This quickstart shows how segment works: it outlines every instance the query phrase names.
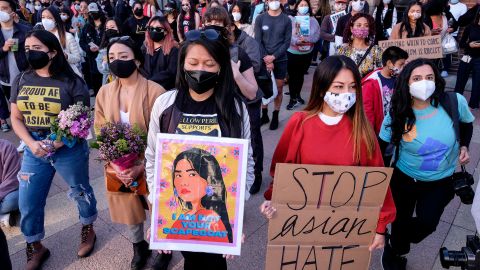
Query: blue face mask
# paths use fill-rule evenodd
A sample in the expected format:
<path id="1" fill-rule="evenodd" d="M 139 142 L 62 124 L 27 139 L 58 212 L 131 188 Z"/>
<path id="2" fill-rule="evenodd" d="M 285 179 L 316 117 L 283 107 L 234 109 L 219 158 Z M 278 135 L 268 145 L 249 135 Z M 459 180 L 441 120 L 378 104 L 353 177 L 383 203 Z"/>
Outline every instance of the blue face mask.
<path id="1" fill-rule="evenodd" d="M 309 9 L 309 7 L 299 7 L 298 9 L 298 13 L 302 15 L 306 15 L 308 13 Z"/>
<path id="2" fill-rule="evenodd" d="M 460 2 L 458 1 L 460 0 L 450 0 L 450 3 L 454 5 Z"/>

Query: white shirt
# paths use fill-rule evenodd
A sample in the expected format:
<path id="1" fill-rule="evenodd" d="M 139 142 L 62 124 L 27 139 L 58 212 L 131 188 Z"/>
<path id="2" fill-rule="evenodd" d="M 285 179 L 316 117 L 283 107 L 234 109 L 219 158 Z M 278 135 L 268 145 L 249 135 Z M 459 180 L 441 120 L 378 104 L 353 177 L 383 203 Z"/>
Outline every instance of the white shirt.
<path id="1" fill-rule="evenodd" d="M 319 114 L 320 119 L 327 125 L 331 126 L 332 125 L 336 125 L 340 122 L 343 117 L 343 114 L 341 114 L 337 116 L 330 116 L 326 115 L 321 112 Z"/>
<path id="2" fill-rule="evenodd" d="M 449 3 L 450 9 L 450 11 L 454 18 L 458 21 L 459 18 L 467 12 L 467 6 L 463 3 L 459 2 L 459 3 L 452 5 L 454 4 Z M 456 32 L 452 33 L 453 36 L 457 36 L 458 34 L 458 29 Z"/>
<path id="3" fill-rule="evenodd" d="M 121 123 L 127 124 L 131 123 L 129 121 L 129 112 L 125 112 L 121 110 L 120 111 L 120 119 Z"/>

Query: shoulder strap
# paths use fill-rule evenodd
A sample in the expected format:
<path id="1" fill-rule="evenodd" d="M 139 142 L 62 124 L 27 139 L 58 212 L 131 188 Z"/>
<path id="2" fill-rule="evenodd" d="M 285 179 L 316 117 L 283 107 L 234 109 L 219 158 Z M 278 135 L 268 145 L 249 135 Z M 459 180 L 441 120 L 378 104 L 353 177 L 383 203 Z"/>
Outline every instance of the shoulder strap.
<path id="1" fill-rule="evenodd" d="M 362 57 L 360 61 L 357 65 L 357 67 L 360 67 L 363 62 L 373 47 L 374 45 L 374 43 L 372 43 Z"/>
<path id="2" fill-rule="evenodd" d="M 460 122 L 458 110 L 458 101 L 457 96 L 455 92 L 445 92 L 440 99 L 440 103 L 452 120 L 454 128 L 457 141 L 460 141 Z"/>

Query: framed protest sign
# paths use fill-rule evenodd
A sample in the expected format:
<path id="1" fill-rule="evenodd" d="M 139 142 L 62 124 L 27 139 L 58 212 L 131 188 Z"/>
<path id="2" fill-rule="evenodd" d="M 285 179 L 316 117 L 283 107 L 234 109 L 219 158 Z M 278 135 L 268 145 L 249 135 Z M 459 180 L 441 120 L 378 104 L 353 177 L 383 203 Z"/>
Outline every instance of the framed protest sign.
<path id="1" fill-rule="evenodd" d="M 409 55 L 408 61 L 410 61 L 419 58 L 436 59 L 443 58 L 443 52 L 441 42 L 441 38 L 439 34 L 435 36 L 430 36 L 414 38 L 410 38 L 391 40 L 379 41 L 378 45 L 380 46 L 383 51 L 392 46 L 400 47 L 402 49 L 406 51 Z"/>
<path id="2" fill-rule="evenodd" d="M 248 140 L 239 139 L 171 134 L 157 134 L 156 145 L 156 154 L 154 190 L 151 191 L 154 195 L 151 224 L 150 249 L 189 251 L 240 255 L 243 220 L 246 176 L 247 172 Z"/>
<path id="3" fill-rule="evenodd" d="M 274 186 L 272 198 L 272 204 L 277 210 L 273 217 L 269 220 L 266 269 L 271 270 L 307 269 L 354 270 L 369 269 L 370 253 L 368 249 L 374 238 L 380 212 L 389 184 L 393 169 L 380 167 L 358 167 L 287 164 L 277 164 L 274 180 Z"/>

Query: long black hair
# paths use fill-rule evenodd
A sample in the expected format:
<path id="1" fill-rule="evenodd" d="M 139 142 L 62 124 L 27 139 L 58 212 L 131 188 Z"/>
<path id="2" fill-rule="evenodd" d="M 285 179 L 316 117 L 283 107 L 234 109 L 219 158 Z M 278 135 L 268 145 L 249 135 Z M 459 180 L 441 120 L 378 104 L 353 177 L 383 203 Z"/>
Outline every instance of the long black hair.
<path id="1" fill-rule="evenodd" d="M 45 11 L 49 11 L 52 15 L 54 19 L 59 37 L 61 46 L 64 48 L 66 47 L 66 31 L 65 24 L 61 18 L 60 14 L 59 9 L 52 5 L 47 8 L 42 10 L 42 16 Z"/>
<path id="2" fill-rule="evenodd" d="M 394 89 L 395 90 L 392 96 L 390 113 L 391 121 L 390 127 L 392 132 L 391 142 L 398 146 L 403 135 L 411 131 L 416 121 L 415 115 L 412 106 L 412 97 L 409 88 L 409 81 L 413 70 L 419 67 L 426 65 L 430 66 L 434 73 L 436 87 L 430 101 L 433 107 L 438 107 L 440 97 L 444 92 L 446 83 L 444 79 L 440 76 L 440 72 L 434 63 L 427 59 L 420 58 L 412 61 L 405 65 L 402 71 L 396 81 Z"/>
<path id="3" fill-rule="evenodd" d="M 376 9 L 375 21 L 376 41 L 385 40 L 388 38 L 385 35 L 385 30 L 394 26 L 392 24 L 393 20 L 393 15 L 395 7 L 392 0 L 387 6 L 387 11 L 382 21 L 382 19 L 383 11 L 385 7 L 383 0 L 381 0 Z"/>
<path id="4" fill-rule="evenodd" d="M 51 59 L 51 63 L 49 68 L 49 72 L 52 78 L 62 80 L 65 78 L 71 79 L 72 80 L 81 79 L 73 70 L 64 55 L 63 50 L 56 36 L 48 31 L 39 29 L 27 33 L 26 38 L 32 37 L 36 38 L 48 48 L 50 52 L 54 51 L 56 52 L 55 56 Z M 28 69 L 33 70 L 31 67 Z"/>
<path id="5" fill-rule="evenodd" d="M 179 61 L 176 80 L 176 87 L 181 95 L 189 95 L 189 87 L 186 78 L 184 66 L 186 56 L 190 47 L 194 45 L 199 45 L 205 48 L 212 57 L 220 66 L 219 79 L 214 89 L 213 93 L 220 122 L 223 122 L 228 130 L 229 137 L 239 138 L 242 136 L 243 124 L 243 104 L 236 93 L 235 87 L 236 87 L 233 76 L 233 72 L 231 68 L 230 55 L 228 45 L 220 35 L 218 39 L 214 40 L 210 40 L 202 36 L 199 39 L 191 41 L 187 39 L 182 45 L 179 55 Z"/>
<path id="6" fill-rule="evenodd" d="M 197 148 L 193 148 L 180 153 L 173 162 L 172 179 L 175 179 L 175 169 L 179 161 L 184 159 L 188 161 L 192 168 L 199 174 L 201 178 L 205 179 L 207 183 L 211 188 L 212 192 L 211 195 L 207 194 L 201 198 L 201 205 L 209 210 L 213 210 L 220 215 L 222 221 L 227 231 L 228 239 L 230 243 L 233 242 L 232 228 L 231 227 L 226 206 L 226 189 L 220 166 L 216 158 L 207 151 Z M 176 197 L 183 209 L 191 210 L 193 205 L 189 202 L 183 201 L 180 197 Z M 176 189 L 175 185 L 173 180 L 173 188 Z"/>
<path id="7" fill-rule="evenodd" d="M 421 2 L 417 0 L 415 0 L 410 2 L 405 10 L 402 22 L 400 26 L 399 33 L 400 31 L 400 38 L 403 38 L 422 37 L 425 33 L 424 19 L 425 15 L 424 8 Z M 413 32 L 413 31 L 410 24 L 408 15 L 410 8 L 415 5 L 419 5 L 422 9 L 421 16 L 416 22 L 415 32 Z M 406 37 L 402 37 L 402 33 L 404 29 L 408 32 Z"/>

